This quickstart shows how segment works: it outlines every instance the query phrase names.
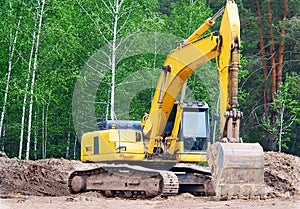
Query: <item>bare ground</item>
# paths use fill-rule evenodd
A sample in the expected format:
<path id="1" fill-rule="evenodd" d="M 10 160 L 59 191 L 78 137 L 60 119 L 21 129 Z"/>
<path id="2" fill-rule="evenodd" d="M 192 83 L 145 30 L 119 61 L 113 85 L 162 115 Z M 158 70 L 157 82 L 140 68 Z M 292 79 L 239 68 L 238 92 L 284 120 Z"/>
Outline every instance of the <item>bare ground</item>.
<path id="1" fill-rule="evenodd" d="M 225 208 L 236 209 L 264 209 L 268 208 L 277 209 L 300 209 L 300 197 L 286 198 L 271 198 L 263 200 L 241 200 L 215 201 L 211 198 L 205 197 L 193 197 L 186 194 L 182 194 L 174 197 L 164 198 L 158 197 L 158 198 L 142 200 L 141 199 L 133 200 L 114 198 L 105 198 L 94 192 L 89 192 L 87 193 L 78 195 L 54 197 L 40 196 L 28 196 L 13 194 L 10 198 L 0 199 L 0 209 L 13 209 L 17 208 L 28 209 L 42 208 L 53 209 L 65 209 L 69 208 L 84 209 L 117 208 L 115 209 L 130 208 L 161 209 L 161 208 L 178 209 L 196 209 L 200 208 L 207 209 L 221 209 Z"/>
<path id="2" fill-rule="evenodd" d="M 77 195 L 70 195 L 67 188 L 67 179 L 70 172 L 79 169 L 95 168 L 97 164 L 85 164 L 79 161 L 60 159 L 49 159 L 34 161 L 29 161 L 19 160 L 15 158 L 11 159 L 4 157 L 0 157 L 0 209 L 17 208 L 22 207 L 22 209 L 37 208 L 86 208 L 90 209 L 95 208 L 195 208 L 283 208 L 300 208 L 300 158 L 295 156 L 289 155 L 283 153 L 267 152 L 265 155 L 265 170 L 266 200 L 240 200 L 216 201 L 211 197 L 195 197 L 189 194 L 183 194 L 173 197 L 165 198 L 157 197 L 153 199 L 140 200 L 131 200 L 115 198 L 106 198 L 95 192 L 91 192 Z"/>

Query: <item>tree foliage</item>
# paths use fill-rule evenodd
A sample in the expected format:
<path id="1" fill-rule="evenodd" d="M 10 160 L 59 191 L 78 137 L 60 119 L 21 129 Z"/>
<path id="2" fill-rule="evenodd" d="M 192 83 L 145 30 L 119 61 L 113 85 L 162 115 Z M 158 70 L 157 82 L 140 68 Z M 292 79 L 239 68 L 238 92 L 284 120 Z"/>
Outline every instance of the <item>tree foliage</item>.
<path id="1" fill-rule="evenodd" d="M 114 75 L 116 90 L 134 74 L 142 69 L 152 72 L 148 79 L 155 80 L 156 72 L 163 65 L 166 54 L 151 53 L 126 57 L 124 48 L 118 49 L 118 44 L 129 43 L 130 34 L 146 33 L 164 33 L 179 37 L 178 42 L 186 38 L 210 16 L 220 8 L 225 1 L 177 0 L 154 0 L 148 1 L 108 0 L 38 0 L 22 1 L 8 0 L 0 2 L 0 23 L 1 45 L 0 62 L 1 66 L 0 93 L 0 108 L 2 116 L 0 121 L 0 149 L 6 151 L 9 156 L 25 158 L 26 143 L 30 143 L 28 157 L 32 159 L 50 157 L 58 157 L 79 158 L 80 140 L 75 132 L 72 117 L 72 99 L 74 87 L 81 70 L 93 54 L 103 47 L 107 47 L 108 64 L 112 59 L 112 46 L 114 39 L 116 53 L 115 76 L 110 70 L 104 75 L 97 90 L 95 111 L 98 119 L 111 113 L 106 107 L 111 102 L 112 80 Z M 289 153 L 300 154 L 299 126 L 300 122 L 299 95 L 299 48 L 300 33 L 299 0 L 276 1 L 272 0 L 261 1 L 237 0 L 241 17 L 242 61 L 242 68 L 240 72 L 240 108 L 244 113 L 241 134 L 244 140 L 250 142 L 257 141 L 269 149 L 268 140 L 273 142 L 272 147 Z M 216 104 L 211 101 L 214 94 L 209 69 L 214 68 L 214 62 L 203 67 L 203 75 L 194 74 L 189 78 L 188 85 L 192 95 L 198 100 L 207 100 L 214 109 Z M 130 102 L 129 119 L 139 120 L 149 109 L 154 87 L 140 91 Z M 38 53 L 34 53 L 37 46 L 38 21 L 40 17 L 40 6 L 45 2 L 38 46 Z M 34 68 L 36 68 L 34 90 L 30 91 Z M 118 112 L 117 118 L 121 119 L 125 116 Z M 32 96 L 32 104 L 30 117 L 30 100 Z M 106 68 L 112 70 L 112 62 Z M 175 42 L 167 46 L 176 47 Z M 24 137 L 20 137 L 22 126 Z M 117 12 L 116 6 L 122 2 Z M 36 63 L 33 61 L 36 54 Z M 127 59 L 121 59 L 123 55 Z"/>

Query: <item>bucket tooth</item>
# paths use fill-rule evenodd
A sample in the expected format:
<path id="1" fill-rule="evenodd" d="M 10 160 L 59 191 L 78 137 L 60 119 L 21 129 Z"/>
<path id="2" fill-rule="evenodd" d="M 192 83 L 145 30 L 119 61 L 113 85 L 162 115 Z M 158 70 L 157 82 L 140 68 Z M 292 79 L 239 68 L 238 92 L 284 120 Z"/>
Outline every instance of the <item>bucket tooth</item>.
<path id="1" fill-rule="evenodd" d="M 258 197 L 264 199 L 264 156 L 262 147 L 257 143 L 223 143 L 217 142 L 209 147 L 207 154 L 208 163 L 211 169 L 212 177 L 212 182 L 216 193 L 216 197 L 222 199 L 243 198 L 250 199 Z"/>

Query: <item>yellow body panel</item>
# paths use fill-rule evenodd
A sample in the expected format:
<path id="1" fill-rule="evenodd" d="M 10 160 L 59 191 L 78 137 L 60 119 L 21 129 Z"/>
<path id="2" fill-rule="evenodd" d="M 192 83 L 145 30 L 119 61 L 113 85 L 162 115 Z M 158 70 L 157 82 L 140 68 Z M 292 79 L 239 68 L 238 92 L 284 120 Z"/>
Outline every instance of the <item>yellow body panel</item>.
<path id="1" fill-rule="evenodd" d="M 178 158 L 176 158 L 178 162 L 207 162 L 206 153 L 207 152 L 196 152 L 198 153 L 190 152 L 186 152 L 182 153 L 178 153 L 176 157 Z"/>
<path id="2" fill-rule="evenodd" d="M 176 160 L 179 162 L 207 162 L 207 160 L 206 156 L 207 152 L 206 151 L 194 152 L 188 151 L 184 151 L 183 141 L 178 141 L 176 144 L 176 150 L 179 152 L 176 152 Z M 209 144 L 208 145 L 209 147 Z"/>
<path id="3" fill-rule="evenodd" d="M 136 141 L 136 131 L 130 129 L 126 130 L 111 129 L 109 130 L 105 130 L 85 133 L 82 138 L 81 151 L 81 162 L 95 162 L 127 160 L 135 161 L 136 160 L 143 160 L 145 155 L 145 151 L 144 147 L 149 143 L 141 141 Z M 184 151 L 183 141 L 174 140 L 174 150 L 176 150 L 176 153 L 174 157 L 178 162 L 206 162 L 206 152 L 202 151 L 198 152 Z M 97 138 L 98 142 L 96 144 L 94 139 Z"/>
<path id="4" fill-rule="evenodd" d="M 116 160 L 142 160 L 144 157 L 144 145 L 142 141 L 137 141 L 136 135 L 136 131 L 128 129 L 129 130 L 123 130 L 111 129 L 109 130 L 105 130 L 85 133 L 82 137 L 81 146 L 81 161 L 86 162 L 96 162 Z M 95 138 L 97 139 L 97 143 L 95 143 Z"/>

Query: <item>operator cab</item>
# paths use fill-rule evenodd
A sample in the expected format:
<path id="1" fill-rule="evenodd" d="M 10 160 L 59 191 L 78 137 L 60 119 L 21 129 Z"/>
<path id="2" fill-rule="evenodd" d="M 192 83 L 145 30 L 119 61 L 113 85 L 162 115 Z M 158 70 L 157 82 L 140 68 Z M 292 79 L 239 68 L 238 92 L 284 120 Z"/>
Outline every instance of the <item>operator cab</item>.
<path id="1" fill-rule="evenodd" d="M 189 102 L 184 104 L 181 118 L 181 122 L 179 136 L 179 140 L 183 142 L 184 152 L 193 152 L 206 151 L 209 140 L 210 142 L 209 135 L 210 135 L 209 130 L 209 109 L 207 105 L 202 102 Z"/>
<path id="2" fill-rule="evenodd" d="M 180 125 L 178 135 L 178 140 L 182 145 L 180 149 L 183 152 L 205 152 L 207 149 L 209 141 L 210 143 L 209 112 L 209 108 L 207 104 L 203 102 L 186 102 L 181 105 L 181 110 L 179 113 L 178 107 L 178 103 L 175 103 L 164 131 L 164 136 L 166 137 L 171 135 L 175 124 L 176 114 L 180 114 Z"/>

